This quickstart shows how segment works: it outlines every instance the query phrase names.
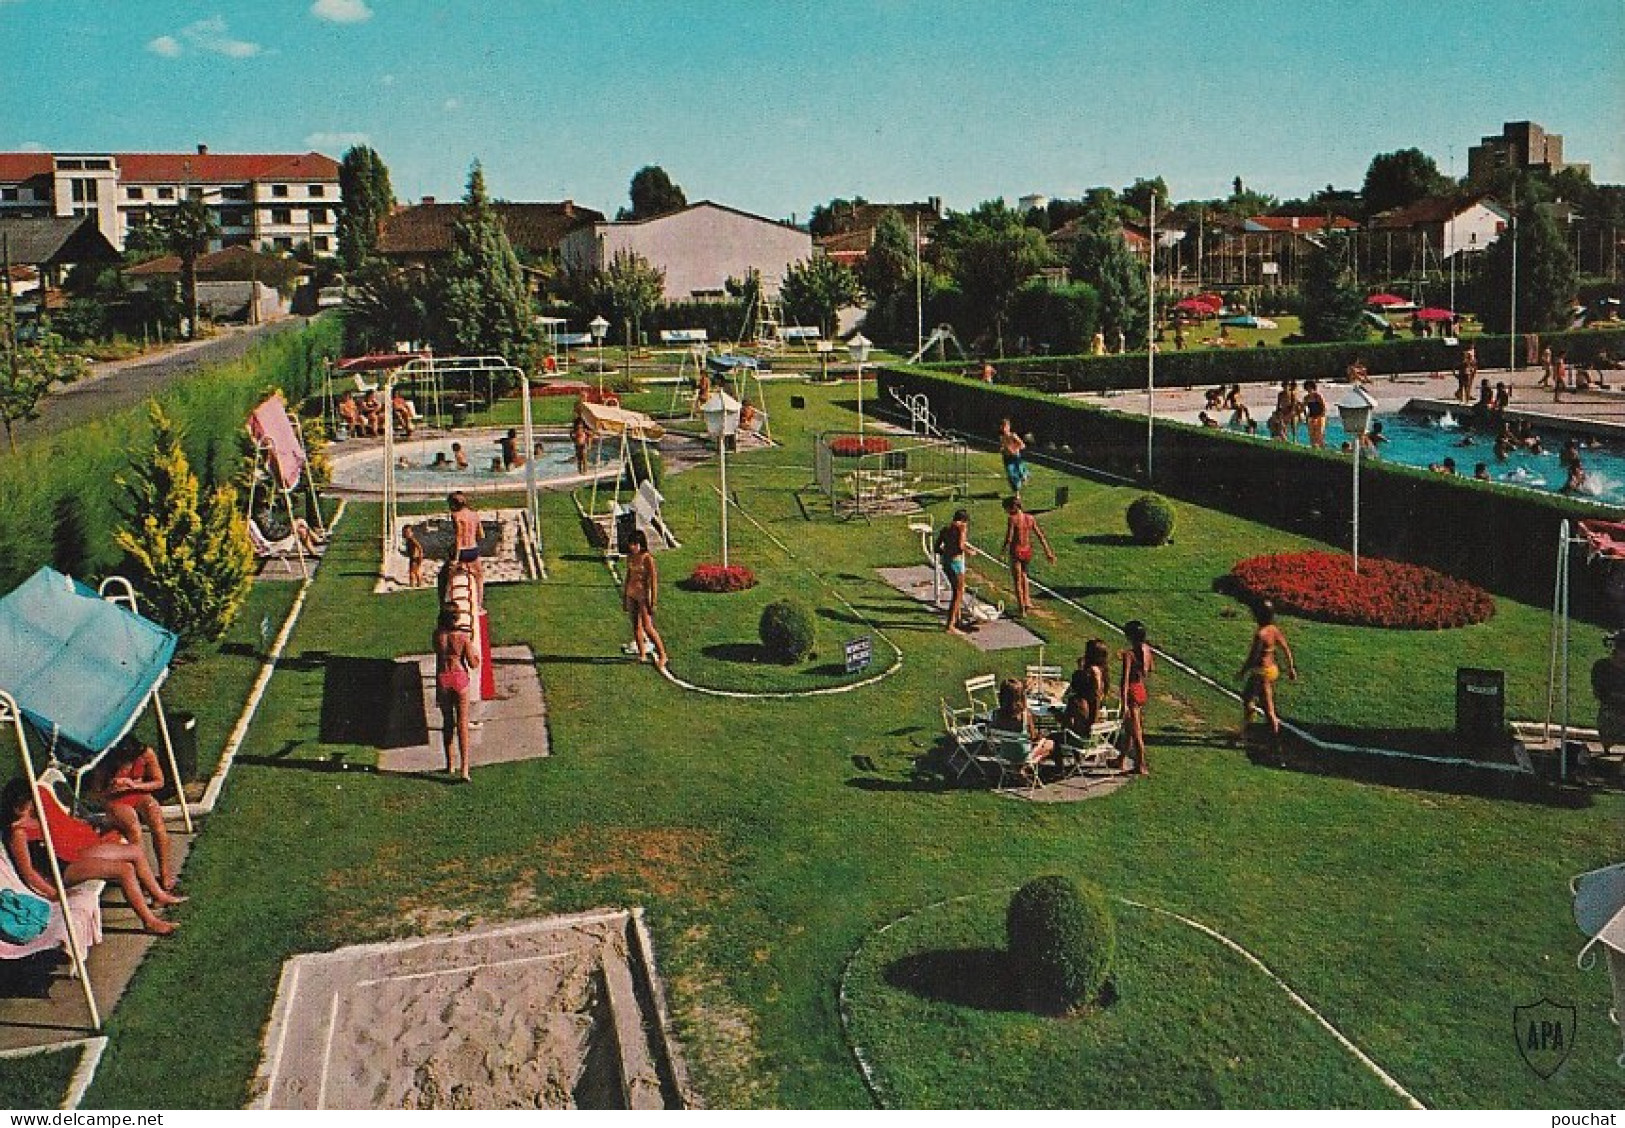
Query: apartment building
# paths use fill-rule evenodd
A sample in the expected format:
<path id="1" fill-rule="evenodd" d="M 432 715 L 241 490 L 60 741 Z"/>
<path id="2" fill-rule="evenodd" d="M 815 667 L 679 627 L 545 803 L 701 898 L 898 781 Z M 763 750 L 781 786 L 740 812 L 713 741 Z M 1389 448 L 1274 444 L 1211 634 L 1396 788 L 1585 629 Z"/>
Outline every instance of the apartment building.
<path id="1" fill-rule="evenodd" d="M 0 153 L 0 217 L 60 217 L 92 215 L 109 242 L 122 250 L 130 230 L 150 220 L 154 213 L 192 195 L 200 197 L 210 206 L 220 230 L 212 249 L 245 245 L 262 250 L 289 250 L 308 241 L 319 255 L 335 253 L 340 195 L 338 162 L 321 154 L 214 154 L 201 144 L 194 153 L 110 153 L 104 152 Z"/>

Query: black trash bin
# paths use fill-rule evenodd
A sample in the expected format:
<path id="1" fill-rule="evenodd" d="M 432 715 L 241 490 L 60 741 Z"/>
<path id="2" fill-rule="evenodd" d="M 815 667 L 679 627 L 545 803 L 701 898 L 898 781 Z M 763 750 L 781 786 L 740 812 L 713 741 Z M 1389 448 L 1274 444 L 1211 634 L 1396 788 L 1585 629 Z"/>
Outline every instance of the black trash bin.
<path id="1" fill-rule="evenodd" d="M 1507 742 L 1505 714 L 1505 671 L 1475 668 L 1458 668 L 1456 702 L 1456 736 L 1462 754 L 1473 758 L 1494 758 L 1502 751 Z"/>
<path id="2" fill-rule="evenodd" d="M 451 421 L 453 427 L 461 427 L 466 424 L 469 412 L 468 405 L 460 401 L 451 404 Z"/>
<path id="3" fill-rule="evenodd" d="M 198 741 L 195 715 L 188 712 L 175 711 L 167 714 L 168 730 L 175 756 L 175 761 L 183 783 L 195 780 L 198 774 Z M 166 779 L 165 795 L 174 795 L 174 782 Z"/>
<path id="4" fill-rule="evenodd" d="M 633 510 L 627 507 L 617 514 L 615 520 L 615 532 L 616 548 L 619 553 L 623 555 L 627 554 L 630 536 L 637 528 L 637 513 Z"/>

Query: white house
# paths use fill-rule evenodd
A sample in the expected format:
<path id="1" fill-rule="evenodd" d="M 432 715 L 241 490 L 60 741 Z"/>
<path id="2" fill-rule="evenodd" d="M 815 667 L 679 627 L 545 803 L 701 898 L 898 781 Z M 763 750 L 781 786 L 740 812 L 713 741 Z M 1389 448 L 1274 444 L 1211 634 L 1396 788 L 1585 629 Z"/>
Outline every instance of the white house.
<path id="1" fill-rule="evenodd" d="M 1410 205 L 1384 212 L 1373 219 L 1371 226 L 1376 231 L 1423 244 L 1430 253 L 1444 260 L 1456 254 L 1473 254 L 1483 250 L 1497 239 L 1510 222 L 1510 212 L 1488 197 L 1451 198 L 1442 196 L 1422 199 Z"/>
<path id="2" fill-rule="evenodd" d="M 665 295 L 668 300 L 722 298 L 728 278 L 744 278 L 751 269 L 759 271 L 767 294 L 776 295 L 789 265 L 812 257 L 811 234 L 793 226 L 704 200 L 670 213 L 643 220 L 599 222 L 583 226 L 564 236 L 559 245 L 561 259 L 570 270 L 592 272 L 604 269 L 620 251 L 634 252 L 665 273 Z"/>

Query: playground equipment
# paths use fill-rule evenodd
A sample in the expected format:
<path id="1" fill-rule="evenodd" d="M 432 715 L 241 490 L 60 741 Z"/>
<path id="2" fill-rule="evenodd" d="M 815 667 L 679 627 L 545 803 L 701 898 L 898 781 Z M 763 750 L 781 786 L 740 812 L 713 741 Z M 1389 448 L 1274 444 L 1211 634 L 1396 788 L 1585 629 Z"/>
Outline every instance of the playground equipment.
<path id="1" fill-rule="evenodd" d="M 96 591 L 50 568 L 44 567 L 0 600 L 0 725 L 9 725 L 40 821 L 49 873 L 60 907 L 70 903 L 45 803 L 56 804 L 55 794 L 47 795 L 29 749 L 25 721 L 45 743 L 49 765 L 73 777 L 76 793 L 86 774 L 127 735 L 150 705 L 188 834 L 194 829 L 160 695 L 178 639 L 174 633 L 138 614 L 133 587 L 121 577 L 108 577 Z M 89 1008 L 92 1027 L 101 1029 L 100 1013 L 84 962 L 85 941 L 78 937 L 73 913 L 63 911 L 69 955 Z"/>
<path id="2" fill-rule="evenodd" d="M 578 493 L 573 494 L 581 520 L 592 530 L 591 536 L 604 544 L 609 555 L 619 554 L 618 522 L 629 514 L 650 538 L 650 547 L 677 547 L 679 543 L 665 522 L 660 508 L 664 500 L 654 485 L 649 446 L 663 437 L 666 431 L 644 413 L 583 401 L 577 404 L 576 414 L 586 426 L 593 449 L 593 480 L 585 506 Z M 642 455 L 644 478 L 635 488 L 629 488 L 626 481 L 636 456 Z M 606 476 L 613 478 L 612 494 L 600 509 L 600 485 Z M 622 505 L 623 489 L 633 495 L 630 503 Z M 613 473 L 607 476 L 604 469 L 613 466 Z M 607 453 L 613 445 L 613 457 Z"/>
<path id="3" fill-rule="evenodd" d="M 287 411 L 282 395 L 279 391 L 265 400 L 250 414 L 247 427 L 253 443 L 253 459 L 245 511 L 248 520 L 254 520 L 257 493 L 263 478 L 281 494 L 290 532 L 297 528 L 297 519 L 290 498 L 303 482 L 306 491 L 307 512 L 312 514 L 314 527 L 324 534 L 321 511 L 313 483 L 307 472 L 308 458 L 297 422 Z M 307 556 L 302 538 L 294 537 L 301 574 L 308 577 Z"/>
<path id="4" fill-rule="evenodd" d="M 961 360 L 968 360 L 969 356 L 952 329 L 951 325 L 944 323 L 935 327 L 916 352 L 907 360 L 908 364 L 918 363 L 932 348 L 940 347 L 943 359 L 947 359 L 947 344 L 951 343 L 958 352 Z"/>
<path id="5" fill-rule="evenodd" d="M 913 433 L 859 435 L 855 432 L 824 432 L 817 436 L 815 447 L 815 483 L 838 517 L 917 514 L 927 500 L 964 498 L 969 493 L 969 448 L 965 442 L 953 438 Z"/>
<path id="6" fill-rule="evenodd" d="M 513 376 L 520 388 L 521 396 L 523 449 L 526 453 L 525 470 L 525 515 L 521 535 L 527 538 L 539 578 L 546 578 L 545 563 L 542 559 L 538 491 L 534 457 L 535 439 L 528 373 L 500 357 L 480 356 L 440 358 L 420 356 L 386 372 L 382 386 L 386 405 L 391 401 L 396 383 L 404 379 L 423 381 L 438 391 L 443 388 L 443 377 L 453 374 L 483 374 L 488 382 L 488 390 L 493 392 L 497 375 Z M 395 422 L 393 411 L 386 410 L 383 437 L 381 487 L 383 507 L 381 542 L 380 577 L 387 574 L 385 562 L 394 548 L 394 540 L 399 522 L 399 496 L 396 483 Z M 438 417 L 440 396 L 437 394 L 435 400 Z"/>
<path id="7" fill-rule="evenodd" d="M 908 530 L 918 535 L 922 553 L 931 572 L 932 592 L 932 605 L 943 606 L 946 598 L 952 592 L 952 583 L 944 573 L 934 550 L 934 529 L 929 521 L 910 521 Z M 982 623 L 992 622 L 1004 616 L 1004 603 L 1000 601 L 991 603 L 977 595 L 967 583 L 962 606 L 962 618 Z M 1043 657 L 1040 650 L 1040 664 Z"/>

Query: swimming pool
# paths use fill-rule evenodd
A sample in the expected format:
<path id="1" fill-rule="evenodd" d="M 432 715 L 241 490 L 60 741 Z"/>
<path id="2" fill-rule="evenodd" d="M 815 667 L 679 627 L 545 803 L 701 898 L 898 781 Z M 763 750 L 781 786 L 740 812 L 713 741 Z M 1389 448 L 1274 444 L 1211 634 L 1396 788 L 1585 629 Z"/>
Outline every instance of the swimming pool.
<path id="1" fill-rule="evenodd" d="M 1490 476 L 1495 482 L 1552 492 L 1560 490 L 1568 477 L 1558 458 L 1564 443 L 1574 433 L 1555 427 L 1536 424 L 1535 431 L 1542 441 L 1543 454 L 1517 450 L 1500 463 L 1495 459 L 1493 435 L 1463 425 L 1451 412 L 1440 416 L 1403 412 L 1378 416 L 1388 441 L 1377 446 L 1377 458 L 1424 469 L 1452 458 L 1461 476 L 1473 477 L 1477 463 L 1484 463 Z M 1610 504 L 1625 504 L 1625 444 L 1604 442 L 1602 446 L 1580 452 L 1587 475 L 1587 492 L 1581 496 Z M 1335 415 L 1327 429 L 1327 443 L 1335 448 L 1348 439 Z"/>
<path id="2" fill-rule="evenodd" d="M 436 496 L 454 489 L 469 492 L 497 492 L 523 489 L 527 478 L 524 466 L 502 470 L 497 442 L 506 434 L 505 428 L 482 431 L 468 431 L 395 442 L 396 488 L 402 496 Z M 370 443 L 350 452 L 338 447 L 331 457 L 333 490 L 363 495 L 376 495 L 382 491 L 383 445 Z M 567 434 L 537 432 L 535 438 L 542 452 L 534 458 L 536 479 L 541 488 L 553 488 L 592 480 L 595 476 L 591 462 L 587 476 L 577 472 L 572 444 Z M 468 460 L 468 469 L 457 470 L 452 444 L 459 443 Z M 599 472 L 611 475 L 619 471 L 617 465 L 607 464 Z"/>

